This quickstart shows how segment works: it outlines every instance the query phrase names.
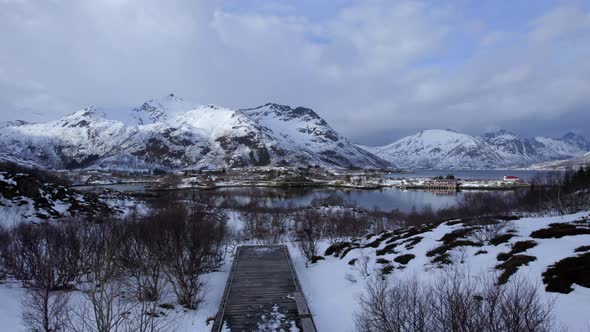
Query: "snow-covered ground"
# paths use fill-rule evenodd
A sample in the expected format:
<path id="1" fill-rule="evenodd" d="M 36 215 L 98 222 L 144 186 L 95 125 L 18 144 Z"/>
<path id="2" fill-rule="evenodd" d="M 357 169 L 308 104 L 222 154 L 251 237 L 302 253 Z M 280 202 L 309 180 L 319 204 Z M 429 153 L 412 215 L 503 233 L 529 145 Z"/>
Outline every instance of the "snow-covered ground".
<path id="1" fill-rule="evenodd" d="M 206 284 L 206 288 L 202 303 L 199 305 L 198 310 L 187 310 L 177 304 L 174 309 L 158 309 L 166 315 L 160 317 L 157 324 L 164 331 L 192 332 L 197 331 L 210 331 L 212 324 L 209 320 L 215 316 L 219 307 L 231 264 L 231 260 L 229 264 L 225 264 L 220 271 L 207 274 L 202 277 Z M 8 282 L 6 283 L 0 283 L 0 331 L 14 332 L 21 331 L 28 331 L 21 318 L 23 311 L 22 301 L 26 294 L 26 289 L 22 287 L 19 282 Z M 69 303 L 80 303 L 83 299 L 80 292 L 74 291 L 70 296 Z M 168 294 L 160 303 L 174 303 L 172 294 Z"/>
<path id="2" fill-rule="evenodd" d="M 426 254 L 431 250 L 440 246 L 442 236 L 468 226 L 461 223 L 445 223 L 437 226 L 426 227 L 412 235 L 387 243 L 399 230 L 361 238 L 358 242 L 358 247 L 354 248 L 343 257 L 325 256 L 325 260 L 309 265 L 293 243 L 287 243 L 290 252 L 318 331 L 354 331 L 354 315 L 359 309 L 358 300 L 365 290 L 368 280 L 379 273 L 384 264 L 376 262 L 378 258 L 387 260 L 394 268 L 388 278 L 399 279 L 418 277 L 421 281 L 430 282 L 444 271 Z M 523 254 L 534 256 L 535 260 L 520 268 L 511 278 L 520 277 L 526 278 L 544 290 L 541 274 L 546 271 L 547 267 L 564 258 L 578 255 L 574 249 L 590 245 L 590 234 L 566 236 L 559 238 L 531 238 L 532 231 L 547 228 L 552 223 L 569 223 L 582 220 L 582 228 L 590 228 L 590 211 L 565 216 L 525 218 L 507 222 L 515 236 L 502 243 L 495 245 L 486 240 L 479 246 L 458 246 L 449 251 L 452 266 L 468 271 L 470 276 L 496 276 L 497 254 L 509 252 L 515 242 L 531 240 L 537 242 L 536 246 L 526 250 Z M 206 321 L 216 315 L 231 265 L 232 256 L 228 255 L 226 263 L 219 272 L 211 273 L 204 276 L 207 281 L 207 290 L 203 302 L 197 311 L 184 310 L 177 304 L 176 309 L 165 310 L 166 316 L 162 318 L 167 330 L 182 331 L 210 331 L 211 325 Z M 541 291 L 542 296 L 549 300 L 555 300 L 554 315 L 557 322 L 572 332 L 587 331 L 590 326 L 590 318 L 587 314 L 590 303 L 590 289 L 574 284 L 572 293 L 566 294 Z M 17 282 L 0 284 L 0 320 L 3 324 L 0 330 L 20 331 L 24 330 L 21 320 L 21 299 L 25 293 Z M 244 225 L 238 212 L 226 211 L 229 217 L 228 226 L 231 232 L 239 232 Z M 398 263 L 393 259 L 405 254 L 416 255 L 406 264 Z M 366 271 L 348 263 L 354 259 L 368 262 Z M 323 255 L 329 244 L 325 241 L 321 241 L 319 253 Z M 474 233 L 466 236 L 466 240 L 479 241 Z M 160 302 L 175 303 L 171 297 Z M 394 253 L 382 250 L 392 244 L 390 248 Z M 411 245 L 407 245 L 412 239 L 417 240 Z M 384 251 L 378 256 L 377 251 Z M 368 272 L 368 278 L 363 272 Z"/>
<path id="3" fill-rule="evenodd" d="M 376 256 L 375 252 L 385 246 L 385 241 L 377 248 L 354 249 L 342 259 L 330 256 L 323 260 L 306 268 L 305 260 L 296 248 L 290 245 L 290 251 L 301 283 L 312 312 L 318 331 L 354 331 L 354 314 L 358 309 L 358 300 L 365 288 L 368 278 L 364 278 L 356 267 L 349 265 L 349 261 L 355 258 L 359 260 L 364 256 L 369 258 L 369 272 L 374 276 L 383 265 L 375 262 L 376 257 L 391 260 L 395 268 L 389 278 L 409 278 L 417 276 L 421 279 L 428 281 L 441 272 L 426 255 L 428 251 L 439 246 L 441 237 L 462 226 L 443 224 L 430 231 L 415 236 L 423 236 L 423 240 L 410 249 L 401 244 L 394 249 L 399 253 Z M 590 215 L 586 212 L 567 216 L 538 218 L 524 218 L 513 222 L 517 236 L 497 246 L 486 244 L 480 247 L 458 247 L 452 253 L 454 264 L 459 264 L 473 275 L 496 273 L 495 266 L 500 263 L 496 259 L 497 254 L 510 251 L 511 244 L 518 241 L 531 240 L 530 235 L 532 231 L 543 228 L 552 223 L 571 222 Z M 534 239 L 539 245 L 526 251 L 527 255 L 535 256 L 537 260 L 521 267 L 517 273 L 543 288 L 541 273 L 550 265 L 566 257 L 575 256 L 574 249 L 586 245 L 590 245 L 590 234 L 547 239 Z M 590 289 L 573 284 L 574 291 L 568 294 L 542 292 L 542 295 L 555 300 L 554 314 L 557 321 L 567 327 L 567 331 L 576 332 L 588 331 L 590 324 L 588 313 L 590 306 Z M 408 253 L 416 256 L 403 269 L 396 268 L 402 264 L 394 263 L 394 257 Z M 329 244 L 322 242 L 320 253 L 323 254 Z M 370 243 L 380 236 L 374 236 L 364 242 Z M 488 253 L 475 255 L 475 253 L 482 250 Z M 463 258 L 464 264 L 458 263 Z"/>
<path id="4" fill-rule="evenodd" d="M 44 183 L 39 179 L 26 173 L 10 173 L 0 171 L 0 225 L 11 226 L 20 222 L 36 222 L 59 219 L 81 214 L 90 214 L 102 212 L 107 212 L 116 218 L 122 218 L 130 214 L 145 215 L 149 210 L 146 203 L 119 192 L 113 191 L 104 191 L 94 196 L 73 190 L 69 187 L 50 183 Z M 25 193 L 21 188 L 27 188 Z"/>

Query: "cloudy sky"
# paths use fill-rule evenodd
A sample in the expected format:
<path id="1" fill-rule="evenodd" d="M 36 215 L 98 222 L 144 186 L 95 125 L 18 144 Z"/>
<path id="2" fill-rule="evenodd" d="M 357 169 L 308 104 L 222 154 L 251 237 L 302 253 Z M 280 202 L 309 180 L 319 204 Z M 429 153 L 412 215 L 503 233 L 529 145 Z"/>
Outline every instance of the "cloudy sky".
<path id="1" fill-rule="evenodd" d="M 3 120 L 21 119 L 35 121 L 54 119 L 88 105 L 117 109 L 136 106 L 146 100 L 173 92 L 187 100 L 238 108 L 271 102 L 312 107 L 335 128 L 358 143 L 383 144 L 421 129 L 450 128 L 472 134 L 504 127 L 524 135 L 558 135 L 570 130 L 590 135 L 590 1 L 530 0 L 506 1 L 489 0 L 421 1 L 389 0 L 224 0 L 220 1 L 172 0 L 0 0 L 0 115 Z"/>

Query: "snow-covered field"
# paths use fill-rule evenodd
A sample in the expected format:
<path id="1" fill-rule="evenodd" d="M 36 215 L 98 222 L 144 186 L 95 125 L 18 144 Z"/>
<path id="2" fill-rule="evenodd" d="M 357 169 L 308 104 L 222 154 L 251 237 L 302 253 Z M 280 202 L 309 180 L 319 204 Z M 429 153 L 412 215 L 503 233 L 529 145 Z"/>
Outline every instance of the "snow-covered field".
<path id="1" fill-rule="evenodd" d="M 216 315 L 231 266 L 231 262 L 228 263 L 220 271 L 207 274 L 202 278 L 206 284 L 206 288 L 203 301 L 199 306 L 198 310 L 187 310 L 177 304 L 174 309 L 159 309 L 166 315 L 160 317 L 157 324 L 164 331 L 176 331 L 180 332 L 199 331 L 210 331 L 212 323 L 208 320 Z M 21 318 L 23 313 L 22 301 L 26 294 L 26 289 L 22 287 L 20 283 L 16 282 L 0 283 L 0 331 L 12 332 L 29 331 L 23 323 Z M 82 301 L 82 297 L 81 292 L 75 291 L 70 294 L 70 303 L 78 303 Z M 173 297 L 171 293 L 159 303 L 173 303 Z"/>
<path id="2" fill-rule="evenodd" d="M 377 259 L 387 260 L 394 270 L 386 278 L 397 280 L 416 277 L 425 282 L 431 282 L 450 266 L 467 271 L 469 276 L 477 278 L 483 275 L 497 277 L 498 254 L 509 252 L 515 242 L 534 241 L 538 244 L 522 253 L 534 256 L 535 260 L 521 267 L 511 278 L 521 277 L 531 281 L 541 289 L 545 289 L 541 275 L 551 265 L 564 258 L 579 255 L 574 249 L 590 245 L 590 234 L 549 238 L 530 237 L 533 231 L 546 228 L 551 224 L 579 222 L 580 227 L 590 230 L 590 211 L 565 216 L 525 218 L 506 222 L 513 236 L 504 242 L 494 244 L 477 237 L 476 233 L 468 234 L 462 239 L 483 242 L 477 246 L 456 246 L 448 251 L 450 264 L 443 268 L 433 261 L 435 257 L 427 253 L 433 249 L 441 246 L 441 237 L 470 226 L 460 223 L 445 223 L 437 226 L 425 227 L 410 236 L 396 238 L 400 230 L 388 232 L 361 238 L 344 257 L 326 254 L 325 260 L 309 265 L 293 243 L 287 242 L 290 252 L 318 331 L 354 331 L 354 315 L 359 309 L 358 300 L 365 290 L 366 284 L 373 276 L 380 275 L 384 263 L 377 263 Z M 207 290 L 202 303 L 196 311 L 186 310 L 176 304 L 175 309 L 162 309 L 165 314 L 161 321 L 167 331 L 210 331 L 211 325 L 206 321 L 216 315 L 231 264 L 232 256 L 228 255 L 226 263 L 219 272 L 210 273 L 204 276 L 207 283 Z M 554 313 L 556 322 L 572 332 L 587 331 L 590 327 L 590 318 L 587 314 L 590 303 L 590 289 L 574 284 L 572 292 L 565 294 L 541 291 L 542 299 L 555 300 Z M 22 311 L 21 300 L 26 291 L 18 283 L 8 282 L 0 285 L 0 331 L 23 331 L 24 327 L 20 319 Z M 232 232 L 239 232 L 244 225 L 238 212 L 228 211 L 228 226 Z M 415 257 L 405 264 L 396 262 L 394 258 L 411 253 Z M 319 253 L 323 255 L 329 246 L 328 241 L 321 241 Z M 358 264 L 349 265 L 354 258 L 358 262 L 367 261 L 366 270 Z M 161 303 L 175 303 L 171 296 L 163 299 Z M 80 292 L 74 292 L 73 298 L 80 297 Z"/>
<path id="3" fill-rule="evenodd" d="M 369 278 L 363 277 L 357 268 L 349 265 L 349 261 L 355 258 L 359 260 L 364 256 L 369 258 L 369 272 L 374 276 L 383 265 L 375 262 L 375 257 L 391 260 L 395 268 L 388 278 L 410 278 L 415 276 L 426 281 L 432 280 L 437 274 L 443 272 L 425 255 L 428 251 L 440 245 L 439 239 L 444 235 L 462 226 L 443 224 L 430 231 L 412 237 L 423 236 L 422 240 L 411 249 L 407 249 L 403 244 L 394 248 L 398 253 L 376 256 L 376 251 L 385 247 L 385 240 L 378 248 L 353 249 L 342 259 L 330 256 L 323 260 L 306 268 L 305 260 L 293 246 L 290 247 L 296 269 L 319 331 L 354 331 L 354 314 L 358 309 L 358 300 L 363 292 Z M 590 215 L 587 212 L 567 216 L 538 218 L 524 218 L 513 222 L 517 235 L 505 243 L 497 245 L 485 244 L 480 247 L 457 247 L 451 254 L 454 265 L 459 265 L 474 276 L 485 274 L 497 273 L 494 267 L 501 262 L 496 261 L 497 254 L 510 251 L 510 246 L 517 241 L 532 240 L 539 242 L 537 246 L 526 251 L 527 255 L 534 256 L 538 259 L 520 268 L 517 274 L 544 288 L 541 275 L 550 265 L 564 258 L 575 255 L 574 249 L 586 245 L 590 245 L 590 235 L 581 235 L 547 239 L 532 239 L 530 235 L 532 231 L 546 227 L 552 223 L 571 222 Z M 554 314 L 557 322 L 564 325 L 570 332 L 581 332 L 590 330 L 590 318 L 587 313 L 590 306 L 590 289 L 573 284 L 574 291 L 568 294 L 542 292 L 542 295 L 555 300 Z M 406 268 L 397 268 L 403 265 L 393 262 L 393 258 L 405 254 L 414 254 L 416 257 L 408 262 Z M 322 255 L 328 245 L 325 241 L 320 251 Z M 365 240 L 365 244 L 374 241 L 378 236 Z M 479 251 L 487 251 L 486 254 L 474 255 Z"/>

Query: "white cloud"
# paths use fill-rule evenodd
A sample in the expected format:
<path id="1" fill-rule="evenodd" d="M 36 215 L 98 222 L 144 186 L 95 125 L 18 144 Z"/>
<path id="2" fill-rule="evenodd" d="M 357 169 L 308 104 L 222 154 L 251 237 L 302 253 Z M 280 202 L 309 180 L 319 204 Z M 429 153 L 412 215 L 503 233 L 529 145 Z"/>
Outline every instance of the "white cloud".
<path id="1" fill-rule="evenodd" d="M 577 8 L 567 7 L 560 7 L 555 9 L 543 16 L 535 20 L 532 25 L 531 36 L 531 40 L 538 42 L 545 42 L 561 38 L 571 39 L 569 38 L 579 37 L 579 34 L 587 34 L 590 27 L 590 13 Z"/>
<path id="2" fill-rule="evenodd" d="M 132 106 L 146 99 L 172 92 L 190 99 L 232 107 L 247 107 L 271 101 L 313 107 L 339 130 L 357 140 L 371 141 L 371 137 L 385 137 L 396 131 L 436 127 L 477 130 L 517 119 L 531 119 L 537 116 L 557 118 L 566 112 L 590 105 L 590 93 L 587 82 L 590 77 L 590 29 L 587 12 L 574 8 L 557 8 L 530 22 L 525 33 L 485 29 L 485 23 L 469 29 L 477 20 L 463 18 L 456 8 L 435 7 L 420 1 L 357 1 L 319 21 L 311 19 L 283 3 L 266 3 L 266 9 L 257 11 L 226 10 L 222 2 L 178 0 L 163 2 L 154 0 L 64 1 L 4 1 L 0 3 L 0 38 L 5 44 L 0 56 L 0 114 L 5 118 L 14 117 L 14 109 L 36 109 L 52 118 L 88 104 L 111 106 Z M 471 44 L 463 35 L 480 39 Z"/>

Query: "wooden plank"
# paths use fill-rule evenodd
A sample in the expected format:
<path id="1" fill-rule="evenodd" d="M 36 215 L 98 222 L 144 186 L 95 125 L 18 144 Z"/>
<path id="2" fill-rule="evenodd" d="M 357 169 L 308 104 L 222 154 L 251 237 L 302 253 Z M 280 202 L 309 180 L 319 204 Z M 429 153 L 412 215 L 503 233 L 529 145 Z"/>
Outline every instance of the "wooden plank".
<path id="1" fill-rule="evenodd" d="M 316 332 L 315 324 L 314 323 L 311 318 L 301 318 L 301 328 L 302 332 Z"/>
<path id="2" fill-rule="evenodd" d="M 294 294 L 296 304 L 300 317 L 304 316 L 309 318 L 310 314 L 309 309 L 308 310 L 307 304 L 302 294 L 303 293 L 298 292 Z"/>
<path id="3" fill-rule="evenodd" d="M 294 322 L 302 328 L 304 332 L 315 331 L 315 326 L 312 331 L 309 326 L 313 326 L 313 321 L 295 273 L 289 253 L 285 245 L 278 246 L 240 246 L 237 250 L 221 304 L 213 326 L 212 331 L 220 331 L 224 323 L 234 332 L 257 330 L 258 324 L 271 317 L 273 314 L 280 313 L 287 327 L 290 322 Z"/>

